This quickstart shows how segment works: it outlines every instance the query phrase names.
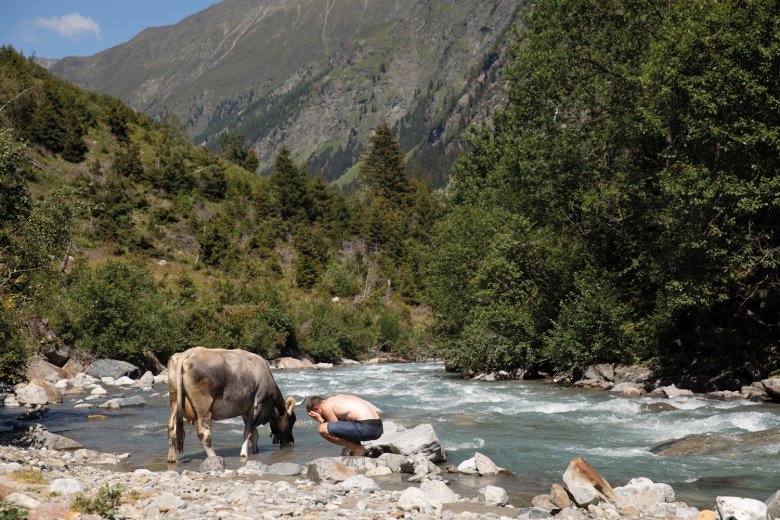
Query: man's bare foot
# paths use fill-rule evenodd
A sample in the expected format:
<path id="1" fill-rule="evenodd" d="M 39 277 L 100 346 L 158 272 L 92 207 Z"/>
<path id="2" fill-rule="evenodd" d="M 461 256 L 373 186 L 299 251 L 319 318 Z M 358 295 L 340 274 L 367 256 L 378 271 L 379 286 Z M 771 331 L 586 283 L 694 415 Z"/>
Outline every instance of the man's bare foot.
<path id="1" fill-rule="evenodd" d="M 350 453 L 354 456 L 367 456 L 367 451 L 366 449 L 361 447 L 359 450 L 352 450 L 352 453 Z"/>

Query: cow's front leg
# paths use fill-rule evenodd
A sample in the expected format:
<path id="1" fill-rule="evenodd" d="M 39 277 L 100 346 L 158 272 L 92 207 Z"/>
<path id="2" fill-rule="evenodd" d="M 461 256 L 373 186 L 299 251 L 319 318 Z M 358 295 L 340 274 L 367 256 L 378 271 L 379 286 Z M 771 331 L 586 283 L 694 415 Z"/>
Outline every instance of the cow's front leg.
<path id="1" fill-rule="evenodd" d="M 176 444 L 176 435 L 183 435 L 183 432 L 178 432 L 176 426 L 176 413 L 177 411 L 176 404 L 171 405 L 171 413 L 169 418 L 167 427 L 168 429 L 168 454 L 167 459 L 169 463 L 177 464 L 177 455 L 175 446 Z"/>
<path id="2" fill-rule="evenodd" d="M 198 436 L 201 440 L 208 457 L 216 456 L 216 454 L 212 447 L 211 429 L 212 423 L 211 411 L 208 411 L 204 413 L 198 413 Z"/>

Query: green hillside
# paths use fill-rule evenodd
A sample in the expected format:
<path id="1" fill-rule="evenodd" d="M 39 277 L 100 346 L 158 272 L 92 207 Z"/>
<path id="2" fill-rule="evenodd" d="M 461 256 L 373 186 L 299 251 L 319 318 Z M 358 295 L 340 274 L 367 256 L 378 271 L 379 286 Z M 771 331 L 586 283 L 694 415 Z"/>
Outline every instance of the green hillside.
<path id="1" fill-rule="evenodd" d="M 164 361 L 171 353 L 195 345 L 247 349 L 269 357 L 305 354 L 322 361 L 379 354 L 412 355 L 427 353 L 429 314 L 414 310 L 420 294 L 417 255 L 439 211 L 438 204 L 424 183 L 408 179 L 399 187 L 404 201 L 390 202 L 374 188 L 348 200 L 320 178 L 314 180 L 293 162 L 286 148 L 278 149 L 270 177 L 260 177 L 235 163 L 251 164 L 249 149 L 241 140 L 223 139 L 220 155 L 192 145 L 173 116 L 159 124 L 107 96 L 85 92 L 59 79 L 7 46 L 0 50 L 0 208 L 0 334 L 6 347 L 0 358 L 0 377 L 12 379 L 22 356 L 60 342 L 100 355 L 147 363 L 149 351 Z M 396 138 L 384 144 L 398 154 Z"/>
<path id="2" fill-rule="evenodd" d="M 261 170 L 268 170 L 280 145 L 289 146 L 295 159 L 332 181 L 356 164 L 375 124 L 385 120 L 399 133 L 403 152 L 413 150 L 411 170 L 418 165 L 438 185 L 443 185 L 450 166 L 461 150 L 459 136 L 468 123 L 486 118 L 501 97 L 500 58 L 507 45 L 507 36 L 522 5 L 510 0 L 442 2 L 344 0 L 339 2 L 304 2 L 224 0 L 171 26 L 147 29 L 128 42 L 87 58 L 65 58 L 50 69 L 56 74 L 88 89 L 115 96 L 160 121 L 168 112 L 178 115 L 192 141 L 214 148 L 218 135 L 226 129 L 244 133 L 259 157 Z"/>

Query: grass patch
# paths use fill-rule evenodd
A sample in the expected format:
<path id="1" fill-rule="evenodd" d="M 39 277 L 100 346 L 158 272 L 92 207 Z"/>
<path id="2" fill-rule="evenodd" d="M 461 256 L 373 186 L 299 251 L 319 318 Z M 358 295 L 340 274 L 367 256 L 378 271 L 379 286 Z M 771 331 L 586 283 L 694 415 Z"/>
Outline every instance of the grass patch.
<path id="1" fill-rule="evenodd" d="M 115 517 L 124 489 L 120 484 L 113 487 L 109 485 L 103 485 L 94 497 L 90 497 L 82 493 L 76 496 L 72 501 L 71 506 L 74 511 L 89 514 L 97 514 L 103 517 L 111 519 Z"/>
<path id="2" fill-rule="evenodd" d="M 10 475 L 13 480 L 29 484 L 42 484 L 46 482 L 41 472 L 37 470 L 26 469 L 22 469 L 13 471 Z"/>

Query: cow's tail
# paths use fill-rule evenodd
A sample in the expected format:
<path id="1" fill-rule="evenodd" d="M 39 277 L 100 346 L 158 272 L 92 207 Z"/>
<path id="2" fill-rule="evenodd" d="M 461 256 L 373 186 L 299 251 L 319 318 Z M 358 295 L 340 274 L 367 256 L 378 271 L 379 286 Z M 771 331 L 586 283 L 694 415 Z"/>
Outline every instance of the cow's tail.
<path id="1" fill-rule="evenodd" d="M 177 397 L 175 421 L 175 445 L 176 449 L 179 453 L 183 453 L 185 435 L 183 415 L 184 413 L 185 400 L 183 388 L 183 368 L 184 360 L 181 360 L 176 368 L 177 372 L 176 377 L 176 391 Z"/>

